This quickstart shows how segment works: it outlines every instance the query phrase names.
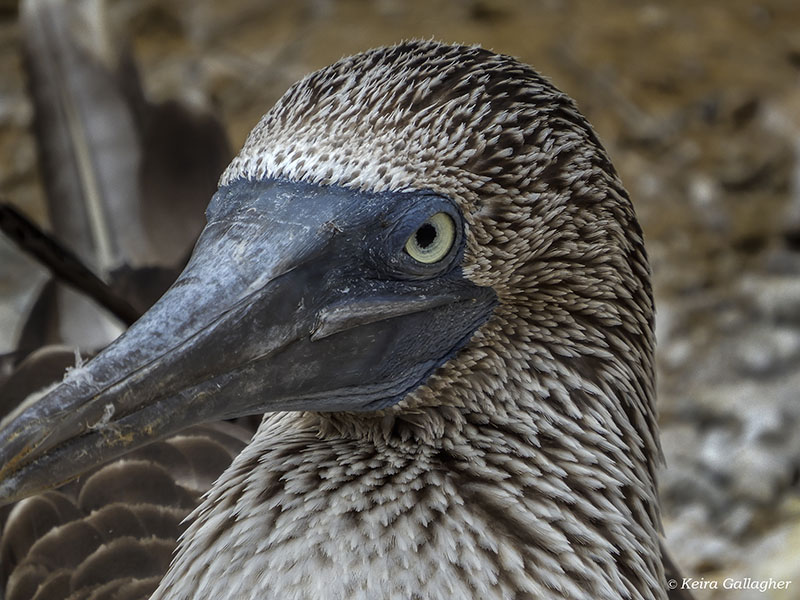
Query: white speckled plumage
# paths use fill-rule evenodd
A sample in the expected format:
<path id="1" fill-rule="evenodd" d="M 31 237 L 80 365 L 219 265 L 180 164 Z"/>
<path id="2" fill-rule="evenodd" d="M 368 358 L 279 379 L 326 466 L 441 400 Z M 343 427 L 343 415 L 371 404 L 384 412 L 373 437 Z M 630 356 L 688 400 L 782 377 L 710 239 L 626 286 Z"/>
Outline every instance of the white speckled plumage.
<path id="1" fill-rule="evenodd" d="M 153 598 L 397 599 L 476 598 L 664 599 L 655 472 L 660 456 L 654 406 L 652 304 L 643 240 L 629 200 L 597 138 L 570 99 L 519 61 L 477 48 L 410 41 L 347 58 L 296 83 L 256 127 L 221 181 L 276 177 L 369 190 L 432 190 L 455 200 L 469 225 L 463 271 L 474 283 L 495 288 L 500 304 L 463 350 L 397 406 L 372 414 L 281 413 L 266 417 L 253 440 L 207 494 L 180 543 L 176 558 Z"/>

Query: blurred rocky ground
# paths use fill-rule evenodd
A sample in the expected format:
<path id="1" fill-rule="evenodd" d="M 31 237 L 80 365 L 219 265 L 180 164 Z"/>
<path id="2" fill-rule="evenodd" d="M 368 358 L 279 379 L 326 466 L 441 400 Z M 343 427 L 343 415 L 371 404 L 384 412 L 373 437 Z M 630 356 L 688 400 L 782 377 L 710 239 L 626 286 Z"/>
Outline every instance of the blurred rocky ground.
<path id="1" fill-rule="evenodd" d="M 260 0 L 110 0 L 110 14 L 120 38 L 131 40 L 151 100 L 178 98 L 217 110 L 236 149 L 259 118 L 294 80 L 346 54 L 411 37 L 473 43 L 516 56 L 535 66 L 575 99 L 601 136 L 631 193 L 646 232 L 654 272 L 658 311 L 659 388 L 664 449 L 668 465 L 661 482 L 667 543 L 687 576 L 722 582 L 725 577 L 793 580 L 788 590 L 772 592 L 709 590 L 696 593 L 698 598 L 800 598 L 800 196 L 800 4 L 795 0 L 676 0 L 650 3 L 627 0 L 570 1 L 562 0 L 310 0 L 291 2 Z M 30 125 L 32 112 L 21 67 L 16 1 L 2 0 L 0 7 L 0 193 L 46 227 L 47 219 Z M 45 274 L 0 237 L 0 353 L 13 349 L 20 322 Z"/>

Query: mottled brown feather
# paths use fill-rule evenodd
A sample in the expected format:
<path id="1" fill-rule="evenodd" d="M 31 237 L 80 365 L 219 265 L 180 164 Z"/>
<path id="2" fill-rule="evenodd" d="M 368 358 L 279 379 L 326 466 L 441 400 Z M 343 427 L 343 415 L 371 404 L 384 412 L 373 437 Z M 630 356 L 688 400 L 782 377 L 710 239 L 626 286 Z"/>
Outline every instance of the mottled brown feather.
<path id="1" fill-rule="evenodd" d="M 105 585 L 108 581 L 108 574 L 113 571 L 115 578 L 124 579 L 129 577 L 146 578 L 160 575 L 167 570 L 174 547 L 174 539 L 139 538 L 124 536 L 126 537 L 116 537 L 111 541 L 97 548 L 95 552 L 88 556 L 73 573 L 70 584 L 73 589 L 90 589 L 97 585 Z"/>
<path id="2" fill-rule="evenodd" d="M 226 423 L 195 427 L 178 436 L 143 448 L 128 458 L 113 462 L 67 486 L 65 492 L 51 491 L 18 503 L 9 516 L 0 539 L 4 584 L 7 599 L 27 600 L 33 598 L 146 598 L 154 590 L 167 568 L 171 554 L 184 527 L 183 521 L 200 497 L 246 443 L 252 432 L 242 427 Z"/>

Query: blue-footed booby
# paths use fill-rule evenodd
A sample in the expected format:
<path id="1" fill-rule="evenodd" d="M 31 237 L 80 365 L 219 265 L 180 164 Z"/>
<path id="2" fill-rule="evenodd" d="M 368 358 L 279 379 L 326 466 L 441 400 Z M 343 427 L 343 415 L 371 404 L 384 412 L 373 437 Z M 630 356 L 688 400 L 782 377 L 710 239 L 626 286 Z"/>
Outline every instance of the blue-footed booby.
<path id="1" fill-rule="evenodd" d="M 350 56 L 299 81 L 259 122 L 225 173 L 206 213 L 207 222 L 185 271 L 161 299 L 130 329 L 86 365 L 73 368 L 61 383 L 30 398 L 4 420 L 0 438 L 0 495 L 7 502 L 35 494 L 194 424 L 267 412 L 254 436 L 213 484 L 193 512 L 167 572 L 135 588 L 155 600 L 216 599 L 667 599 L 655 472 L 661 460 L 655 409 L 653 307 L 648 261 L 631 202 L 597 136 L 571 99 L 524 63 L 477 47 L 414 41 Z M 153 483 L 147 478 L 127 482 L 133 488 Z"/>

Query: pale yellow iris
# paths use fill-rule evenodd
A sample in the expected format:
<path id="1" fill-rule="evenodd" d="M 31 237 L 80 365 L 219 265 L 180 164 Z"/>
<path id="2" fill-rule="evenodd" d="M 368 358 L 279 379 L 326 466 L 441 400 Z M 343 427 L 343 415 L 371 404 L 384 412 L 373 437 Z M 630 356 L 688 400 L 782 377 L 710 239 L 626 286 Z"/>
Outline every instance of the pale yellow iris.
<path id="1" fill-rule="evenodd" d="M 437 262 L 445 257 L 452 247 L 455 240 L 455 226 L 451 217 L 442 211 L 432 216 L 422 224 L 406 243 L 405 248 L 410 256 L 421 263 L 430 264 Z"/>

